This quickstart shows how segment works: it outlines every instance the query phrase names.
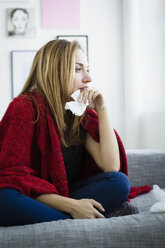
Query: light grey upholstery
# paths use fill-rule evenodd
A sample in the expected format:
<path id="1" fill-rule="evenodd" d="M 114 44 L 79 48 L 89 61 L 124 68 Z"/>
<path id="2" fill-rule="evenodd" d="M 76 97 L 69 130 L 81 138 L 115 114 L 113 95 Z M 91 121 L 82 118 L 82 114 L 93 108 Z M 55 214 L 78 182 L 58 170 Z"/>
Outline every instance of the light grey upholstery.
<path id="1" fill-rule="evenodd" d="M 154 150 L 126 150 L 127 154 L 129 170 L 129 178 L 132 186 L 139 186 L 147 184 L 148 185 L 152 186 L 154 184 L 158 184 L 161 188 L 165 187 L 165 152 L 162 152 Z"/>
<path id="2" fill-rule="evenodd" d="M 153 214 L 149 213 L 149 209 L 156 201 L 152 191 L 149 193 L 141 195 L 131 200 L 131 202 L 139 208 L 139 214 L 120 217 L 115 217 L 108 219 L 75 220 L 63 220 L 31 225 L 10 227 L 0 227 L 0 248 L 46 248 L 44 247 L 53 248 L 88 248 L 86 247 L 95 248 L 105 247 L 110 248 L 165 248 L 165 213 Z M 158 184 L 161 188 L 165 188 L 165 153 L 157 151 L 145 150 L 128 150 L 127 152 L 129 168 L 129 176 L 132 186 L 141 186 L 147 184 L 151 186 L 154 184 Z"/>

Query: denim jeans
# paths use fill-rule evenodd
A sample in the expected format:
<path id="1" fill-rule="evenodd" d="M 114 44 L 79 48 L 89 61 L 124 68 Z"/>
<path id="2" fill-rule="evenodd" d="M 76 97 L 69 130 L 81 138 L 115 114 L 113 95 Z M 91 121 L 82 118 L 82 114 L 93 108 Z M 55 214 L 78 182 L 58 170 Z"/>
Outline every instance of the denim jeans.
<path id="1" fill-rule="evenodd" d="M 30 197 L 28 197 L 21 193 L 17 190 L 9 188 L 5 188 L 0 190 L 0 225 L 5 226 L 21 225 L 52 221 L 57 220 L 68 219 L 72 219 L 72 216 L 68 214 L 50 207 Z M 116 207 L 120 206 L 122 202 L 126 201 L 128 197 L 130 190 L 130 184 L 128 179 L 126 175 L 120 172 L 108 172 L 104 173 L 98 174 L 84 180 L 73 183 L 69 185 L 69 189 L 70 195 L 68 196 L 75 199 L 79 199 L 86 198 L 93 199 L 97 201 L 102 204 L 105 209 L 105 215 Z"/>

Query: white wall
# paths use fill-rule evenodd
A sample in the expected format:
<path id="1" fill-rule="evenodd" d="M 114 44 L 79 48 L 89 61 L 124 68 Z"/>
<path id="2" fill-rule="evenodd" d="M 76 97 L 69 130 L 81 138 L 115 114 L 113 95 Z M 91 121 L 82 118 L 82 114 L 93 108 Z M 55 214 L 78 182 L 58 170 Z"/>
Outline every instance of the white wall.
<path id="1" fill-rule="evenodd" d="M 165 75 L 164 70 L 165 72 L 165 0 L 123 0 L 124 48 L 124 75 L 125 97 L 125 141 L 127 148 L 153 148 L 163 150 L 165 151 Z"/>
<path id="2" fill-rule="evenodd" d="M 164 96 L 165 88 L 165 21 L 165 0 L 81 0 L 81 28 L 78 30 L 72 30 L 42 29 L 42 17 L 41 0 L 31 0 L 20 3 L 10 1 L 10 4 L 7 0 L 0 4 L 0 119 L 1 119 L 11 99 L 11 69 L 10 52 L 13 50 L 37 50 L 44 44 L 58 35 L 71 34 L 75 35 L 84 34 L 88 35 L 89 39 L 89 60 L 93 82 L 103 93 L 108 106 L 111 120 L 113 126 L 119 133 L 124 143 L 126 148 L 155 148 L 165 150 L 165 100 Z M 6 30 L 6 16 L 5 12 L 6 8 L 16 8 L 14 7 L 36 8 L 36 14 L 37 34 L 35 38 L 31 39 L 16 39 L 7 37 Z"/>
<path id="3" fill-rule="evenodd" d="M 109 108 L 109 112 L 113 126 L 117 129 L 123 139 L 124 139 L 124 127 L 123 123 L 124 113 L 123 77 L 122 42 L 122 0 L 81 0 L 81 26 L 80 30 L 59 30 L 55 29 L 51 30 L 42 28 L 41 0 L 33 0 L 21 3 L 7 3 L 7 1 L 3 3 L 0 2 L 0 67 L 0 117 L 1 119 L 11 99 L 11 69 L 10 52 L 13 50 L 32 50 L 39 49 L 43 44 L 59 35 L 70 34 L 87 34 L 89 38 L 89 59 L 93 81 L 96 86 L 102 90 Z M 37 33 L 36 38 L 31 39 L 23 38 L 22 39 L 7 37 L 6 30 L 6 14 L 5 12 L 6 8 L 16 8 L 14 7 L 36 8 Z"/>
<path id="4" fill-rule="evenodd" d="M 140 22 L 141 30 L 141 56 L 142 58 L 141 63 L 143 79 L 143 93 L 143 100 L 142 104 L 143 108 L 142 113 L 140 120 L 140 130 L 141 142 L 140 144 L 142 148 L 153 148 L 163 150 L 165 151 L 165 0 L 140 0 L 140 10 L 141 8 L 140 16 L 141 24 Z"/>

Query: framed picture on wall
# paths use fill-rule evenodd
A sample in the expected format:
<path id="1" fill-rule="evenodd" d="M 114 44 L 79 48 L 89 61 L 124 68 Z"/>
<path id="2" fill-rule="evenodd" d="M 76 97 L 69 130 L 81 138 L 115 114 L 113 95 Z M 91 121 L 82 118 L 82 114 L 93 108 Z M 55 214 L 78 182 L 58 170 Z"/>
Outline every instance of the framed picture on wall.
<path id="1" fill-rule="evenodd" d="M 12 98 L 16 97 L 21 91 L 24 85 L 30 71 L 31 66 L 35 55 L 37 51 L 33 50 L 14 50 L 16 51 L 11 51 L 11 67 L 12 85 Z"/>
<path id="2" fill-rule="evenodd" d="M 6 18 L 7 16 L 7 35 L 13 38 L 22 38 L 35 37 L 36 33 L 36 28 L 35 9 L 33 8 L 9 8 L 5 10 L 7 11 L 7 13 Z"/>
<path id="3" fill-rule="evenodd" d="M 88 36 L 86 35 L 59 35 L 58 34 L 57 39 L 65 39 L 70 41 L 77 40 L 79 42 L 83 49 L 86 53 L 88 59 L 89 61 L 89 57 L 88 44 Z"/>

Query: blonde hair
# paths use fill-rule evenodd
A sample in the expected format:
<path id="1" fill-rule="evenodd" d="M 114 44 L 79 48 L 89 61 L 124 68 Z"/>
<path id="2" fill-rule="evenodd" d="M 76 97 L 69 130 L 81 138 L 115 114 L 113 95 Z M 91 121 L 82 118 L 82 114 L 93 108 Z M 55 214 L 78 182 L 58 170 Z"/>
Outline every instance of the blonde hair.
<path id="1" fill-rule="evenodd" d="M 60 132 L 61 136 L 62 145 L 67 147 L 67 146 L 79 144 L 84 142 L 84 133 L 83 129 L 80 124 L 81 120 L 81 117 L 75 116 L 69 111 L 66 111 L 64 107 L 72 92 L 73 85 L 73 81 L 75 62 L 75 54 L 77 49 L 82 49 L 77 41 L 70 42 L 66 40 L 51 40 L 39 50 L 36 55 L 33 62 L 30 73 L 20 94 L 21 95 L 25 93 L 30 92 L 35 90 L 39 90 L 44 97 Z M 40 116 L 40 109 L 38 109 L 38 116 Z"/>

